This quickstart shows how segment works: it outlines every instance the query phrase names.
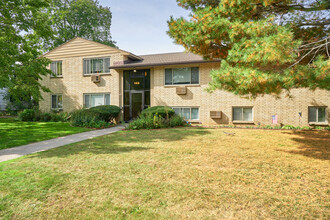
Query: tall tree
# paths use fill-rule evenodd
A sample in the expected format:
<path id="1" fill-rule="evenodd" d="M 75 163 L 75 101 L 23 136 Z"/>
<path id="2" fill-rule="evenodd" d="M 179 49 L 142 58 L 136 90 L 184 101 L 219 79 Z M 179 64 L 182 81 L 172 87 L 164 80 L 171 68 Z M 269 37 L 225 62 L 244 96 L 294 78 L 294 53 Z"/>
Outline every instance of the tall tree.
<path id="1" fill-rule="evenodd" d="M 31 99 L 38 101 L 41 97 L 40 91 L 50 91 L 41 85 L 37 80 L 51 72 L 46 68 L 50 61 L 45 58 L 38 58 L 41 54 L 43 44 L 51 39 L 52 34 L 51 23 L 48 15 L 46 11 L 49 6 L 49 0 L 2 0 L 0 3 L 0 65 L 1 69 L 0 78 L 0 88 L 7 88 L 12 100 L 16 102 L 22 102 L 31 103 Z"/>
<path id="2" fill-rule="evenodd" d="M 111 36 L 110 29 L 111 24 L 112 14 L 109 7 L 105 7 L 101 6 L 97 0 L 53 0 L 51 12 L 52 14 L 53 28 L 56 33 L 54 41 L 48 47 L 53 48 L 77 36 L 81 37 L 98 42 L 111 46 L 115 46 L 115 42 L 113 41 Z"/>
<path id="3" fill-rule="evenodd" d="M 169 27 L 168 34 L 179 44 L 183 45 L 187 50 L 201 55 L 208 59 L 222 59 L 221 67 L 211 72 L 212 81 L 208 90 L 222 89 L 240 95 L 250 95 L 254 97 L 265 94 L 279 95 L 284 89 L 288 91 L 293 88 L 308 88 L 313 90 L 317 88 L 330 90 L 330 43 L 329 33 L 330 19 L 330 2 L 326 0 L 252 0 L 248 1 L 236 0 L 177 0 L 180 6 L 192 11 L 191 17 L 189 21 L 183 18 L 174 19 L 173 17 L 168 21 Z"/>

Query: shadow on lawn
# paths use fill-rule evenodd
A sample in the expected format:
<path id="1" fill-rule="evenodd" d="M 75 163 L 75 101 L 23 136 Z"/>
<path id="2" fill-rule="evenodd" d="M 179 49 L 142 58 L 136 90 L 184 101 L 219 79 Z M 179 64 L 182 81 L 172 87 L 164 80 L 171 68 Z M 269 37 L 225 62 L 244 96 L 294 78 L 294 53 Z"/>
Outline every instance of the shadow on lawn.
<path id="1" fill-rule="evenodd" d="M 206 135 L 210 133 L 207 129 L 191 128 L 182 128 L 180 129 L 167 129 L 151 130 L 129 131 L 123 131 L 108 135 L 92 139 L 69 145 L 57 148 L 52 149 L 47 151 L 38 153 L 30 156 L 31 157 L 39 158 L 52 157 L 66 157 L 71 155 L 83 153 L 100 154 L 114 154 L 125 153 L 133 151 L 140 151 L 154 149 L 153 147 L 145 147 L 144 144 L 151 144 L 155 142 L 172 142 L 190 138 L 196 136 Z"/>
<path id="2" fill-rule="evenodd" d="M 300 145 L 297 150 L 280 150 L 282 151 L 295 154 L 299 154 L 305 156 L 323 160 L 330 160 L 330 132 L 328 131 L 295 131 L 291 132 L 282 132 L 285 134 L 293 135 L 297 136 L 298 135 L 300 137 L 292 137 L 292 139 Z"/>

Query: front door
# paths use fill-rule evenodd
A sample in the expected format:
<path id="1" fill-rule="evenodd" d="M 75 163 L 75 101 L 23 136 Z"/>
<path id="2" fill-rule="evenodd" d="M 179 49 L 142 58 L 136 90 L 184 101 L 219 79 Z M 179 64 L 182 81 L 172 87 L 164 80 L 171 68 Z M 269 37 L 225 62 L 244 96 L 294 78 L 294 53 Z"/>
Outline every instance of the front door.
<path id="1" fill-rule="evenodd" d="M 140 114 L 142 110 L 150 106 L 150 69 L 146 69 L 144 70 L 128 70 L 124 71 L 124 120 L 127 121 L 131 120 L 135 118 Z"/>
<path id="2" fill-rule="evenodd" d="M 131 92 L 131 103 L 130 101 L 131 107 L 131 115 L 133 119 L 137 117 L 141 112 L 143 109 L 144 104 L 143 95 L 144 92 L 137 92 L 133 91 L 135 92 Z"/>

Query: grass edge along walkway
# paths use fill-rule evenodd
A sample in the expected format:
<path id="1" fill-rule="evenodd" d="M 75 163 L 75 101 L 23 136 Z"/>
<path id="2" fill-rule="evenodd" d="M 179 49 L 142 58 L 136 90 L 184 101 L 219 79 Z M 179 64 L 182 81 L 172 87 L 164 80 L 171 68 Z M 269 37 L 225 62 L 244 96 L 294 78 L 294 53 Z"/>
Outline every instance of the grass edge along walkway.
<path id="1" fill-rule="evenodd" d="M 85 140 L 101 136 L 119 131 L 125 128 L 123 127 L 125 126 L 119 125 L 114 127 L 103 129 L 90 131 L 71 135 L 65 136 L 34 143 L 29 144 L 11 148 L 0 150 L 0 162 L 8 161 L 9 160 L 18 158 L 22 156 L 34 153 L 39 152 L 58 147 L 73 143 L 79 142 Z"/>

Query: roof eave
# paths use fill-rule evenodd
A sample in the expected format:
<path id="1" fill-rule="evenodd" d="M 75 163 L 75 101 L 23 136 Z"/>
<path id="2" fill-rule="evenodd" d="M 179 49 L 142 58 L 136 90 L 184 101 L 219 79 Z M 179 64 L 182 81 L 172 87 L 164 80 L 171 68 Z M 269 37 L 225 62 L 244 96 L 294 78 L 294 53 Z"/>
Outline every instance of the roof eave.
<path id="1" fill-rule="evenodd" d="M 114 66 L 109 67 L 109 69 L 128 69 L 144 67 L 152 67 L 161 66 L 178 65 L 190 64 L 203 63 L 219 63 L 222 61 L 220 60 L 214 60 L 210 61 L 196 61 L 178 62 L 172 62 L 164 63 L 146 64 L 135 64 L 137 65 L 130 64 Z"/>

